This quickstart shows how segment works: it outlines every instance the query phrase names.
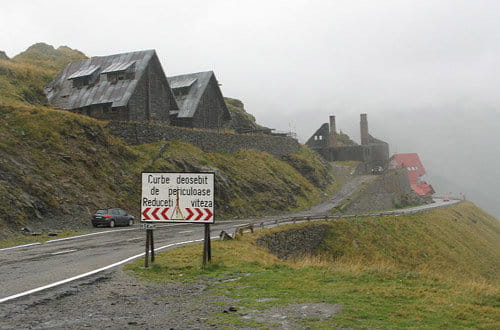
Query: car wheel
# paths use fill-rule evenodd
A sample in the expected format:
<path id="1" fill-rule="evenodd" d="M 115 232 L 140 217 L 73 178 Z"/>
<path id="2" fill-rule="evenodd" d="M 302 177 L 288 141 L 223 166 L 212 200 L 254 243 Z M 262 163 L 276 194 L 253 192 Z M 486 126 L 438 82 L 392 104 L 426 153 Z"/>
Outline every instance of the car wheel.
<path id="1" fill-rule="evenodd" d="M 92 226 L 94 227 L 98 227 L 96 226 L 98 225 L 93 223 Z"/>
<path id="2" fill-rule="evenodd" d="M 128 224 L 128 226 L 132 226 L 134 224 L 134 220 L 133 219 L 129 219 Z"/>
<path id="3" fill-rule="evenodd" d="M 113 220 L 111 220 L 109 224 L 110 228 L 116 227 L 115 226 L 115 221 Z"/>

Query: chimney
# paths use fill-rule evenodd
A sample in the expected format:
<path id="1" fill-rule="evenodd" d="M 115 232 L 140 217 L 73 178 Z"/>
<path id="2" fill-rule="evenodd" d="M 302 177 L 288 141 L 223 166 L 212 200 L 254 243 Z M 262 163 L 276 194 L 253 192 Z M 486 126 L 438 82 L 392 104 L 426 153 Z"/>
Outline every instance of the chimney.
<path id="1" fill-rule="evenodd" d="M 337 144 L 337 140 L 336 125 L 335 116 L 331 115 L 329 118 L 330 125 L 329 126 L 329 137 L 328 146 L 331 147 L 335 147 Z"/>
<path id="2" fill-rule="evenodd" d="M 367 118 L 367 114 L 360 114 L 360 131 L 361 141 L 361 145 L 368 145 L 369 143 L 368 123 Z"/>

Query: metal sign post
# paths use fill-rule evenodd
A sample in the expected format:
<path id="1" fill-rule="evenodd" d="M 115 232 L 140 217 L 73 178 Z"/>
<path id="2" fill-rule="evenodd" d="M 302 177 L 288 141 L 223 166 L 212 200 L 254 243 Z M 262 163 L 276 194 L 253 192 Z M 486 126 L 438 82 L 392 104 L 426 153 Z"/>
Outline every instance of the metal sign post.
<path id="1" fill-rule="evenodd" d="M 203 266 L 211 261 L 210 224 L 214 222 L 215 217 L 214 212 L 214 173 L 209 172 L 187 173 L 183 172 L 181 173 L 142 173 L 141 221 L 146 224 L 161 223 L 197 223 L 205 225 L 203 260 Z M 154 262 L 154 254 L 153 231 L 147 229 L 146 242 L 146 260 L 149 256 L 149 251 L 151 251 L 151 261 Z M 145 261 L 145 267 L 148 267 L 148 261 Z"/>
<path id="2" fill-rule="evenodd" d="M 146 230 L 146 236 L 145 253 L 145 262 L 144 267 L 147 268 L 149 267 L 149 251 L 150 245 L 149 241 L 150 237 L 149 234 L 149 230 Z"/>

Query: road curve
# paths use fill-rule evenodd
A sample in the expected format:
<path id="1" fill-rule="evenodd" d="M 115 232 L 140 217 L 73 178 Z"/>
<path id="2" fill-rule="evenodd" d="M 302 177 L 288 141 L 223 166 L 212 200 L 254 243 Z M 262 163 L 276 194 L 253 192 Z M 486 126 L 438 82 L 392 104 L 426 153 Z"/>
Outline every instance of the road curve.
<path id="1" fill-rule="evenodd" d="M 62 284 L 69 280 L 78 278 L 84 274 L 91 274 L 110 266 L 116 266 L 141 255 L 144 250 L 145 232 L 137 226 L 130 228 L 103 229 L 99 232 L 61 239 L 55 239 L 42 244 L 29 244 L 0 250 L 0 303 L 14 299 L 58 284 Z M 232 233 L 235 227 L 244 223 L 253 223 L 268 227 L 314 217 L 323 219 L 327 211 L 341 203 L 370 178 L 366 177 L 355 177 L 350 183 L 345 185 L 336 195 L 324 202 L 308 210 L 286 216 L 270 217 L 256 219 L 227 221 L 216 223 L 211 226 L 213 236 L 223 230 Z M 159 224 L 154 232 L 155 247 L 171 248 L 201 240 L 203 236 L 204 226 L 197 224 Z M 434 203 L 406 209 L 359 215 L 355 216 L 375 216 L 408 214 L 423 211 L 433 208 L 447 206 L 460 201 L 454 200 L 446 202 L 438 198 Z M 356 215 L 343 215 L 330 218 L 351 217 Z"/>

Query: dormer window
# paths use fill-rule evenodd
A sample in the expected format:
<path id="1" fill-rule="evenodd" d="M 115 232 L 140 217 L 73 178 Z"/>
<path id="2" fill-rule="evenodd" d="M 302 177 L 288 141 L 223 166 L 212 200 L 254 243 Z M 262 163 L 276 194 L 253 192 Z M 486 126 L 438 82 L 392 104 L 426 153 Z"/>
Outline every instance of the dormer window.
<path id="1" fill-rule="evenodd" d="M 171 82 L 170 86 L 175 96 L 184 96 L 188 94 L 190 90 L 193 85 L 197 80 L 197 78 L 189 78 L 187 79 Z"/>
<path id="2" fill-rule="evenodd" d="M 68 77 L 68 80 L 72 80 L 73 86 L 75 88 L 81 88 L 85 86 L 94 84 L 98 80 L 99 76 L 98 71 L 99 73 L 100 66 L 91 65 L 91 66 L 83 68 L 77 71 Z"/>
<path id="3" fill-rule="evenodd" d="M 107 79 L 111 83 L 117 83 L 117 81 L 134 79 L 135 75 L 136 65 L 136 60 L 131 62 L 127 62 L 123 63 L 122 62 L 114 63 L 109 66 L 104 70 L 103 69 L 102 74 L 105 74 Z"/>
<path id="4" fill-rule="evenodd" d="M 187 95 L 189 92 L 190 86 L 186 86 L 182 87 L 174 88 L 172 90 L 175 96 L 180 96 Z"/>

